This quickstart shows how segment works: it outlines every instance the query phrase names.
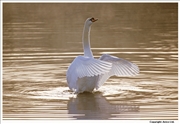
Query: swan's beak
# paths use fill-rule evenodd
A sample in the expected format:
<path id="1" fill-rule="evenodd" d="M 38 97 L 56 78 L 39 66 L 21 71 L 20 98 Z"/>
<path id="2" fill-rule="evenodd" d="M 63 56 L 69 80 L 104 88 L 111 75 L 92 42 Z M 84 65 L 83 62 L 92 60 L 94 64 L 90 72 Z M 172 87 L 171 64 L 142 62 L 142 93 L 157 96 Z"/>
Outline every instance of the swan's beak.
<path id="1" fill-rule="evenodd" d="M 94 22 L 98 20 L 99 19 L 95 19 L 93 18 L 92 22 Z"/>

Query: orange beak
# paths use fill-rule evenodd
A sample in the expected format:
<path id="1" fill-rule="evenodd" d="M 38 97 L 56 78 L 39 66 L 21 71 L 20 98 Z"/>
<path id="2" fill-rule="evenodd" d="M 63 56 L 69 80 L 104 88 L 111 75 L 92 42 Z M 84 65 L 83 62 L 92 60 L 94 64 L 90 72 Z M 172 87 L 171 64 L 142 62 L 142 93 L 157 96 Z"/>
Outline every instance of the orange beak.
<path id="1" fill-rule="evenodd" d="M 92 22 L 98 21 L 97 20 L 99 19 L 94 19 L 93 17 Z"/>

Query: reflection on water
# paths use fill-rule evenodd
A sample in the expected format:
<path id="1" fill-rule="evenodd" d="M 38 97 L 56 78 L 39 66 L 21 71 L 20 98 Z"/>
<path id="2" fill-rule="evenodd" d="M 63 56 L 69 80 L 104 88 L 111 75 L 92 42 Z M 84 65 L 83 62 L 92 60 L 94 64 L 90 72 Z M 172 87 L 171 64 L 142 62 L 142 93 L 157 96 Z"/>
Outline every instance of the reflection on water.
<path id="1" fill-rule="evenodd" d="M 13 4 L 7 3 L 3 5 L 3 118 L 6 119 L 128 119 L 178 119 L 178 51 L 177 4 L 124 4 L 69 4 L 61 3 L 57 4 L 45 4 L 41 3 L 31 4 Z M 106 53 L 130 60 L 138 65 L 140 69 L 140 74 L 135 77 L 120 78 L 113 76 L 97 91 L 76 95 L 67 88 L 66 72 L 69 65 L 76 56 L 83 54 L 81 38 L 84 20 L 92 15 L 100 19 L 92 26 L 91 33 L 91 45 L 95 57 L 99 58 L 102 54 Z"/>
<path id="2" fill-rule="evenodd" d="M 134 105 L 122 104 L 109 104 L 109 102 L 104 98 L 100 92 L 95 92 L 97 93 L 86 93 L 77 95 L 77 98 L 71 98 L 68 103 L 68 113 L 71 114 L 82 114 L 82 116 L 74 116 L 75 118 L 80 119 L 108 119 L 114 117 L 110 114 L 117 114 L 126 113 L 128 116 L 130 113 L 130 112 L 135 116 L 139 109 L 139 107 Z"/>

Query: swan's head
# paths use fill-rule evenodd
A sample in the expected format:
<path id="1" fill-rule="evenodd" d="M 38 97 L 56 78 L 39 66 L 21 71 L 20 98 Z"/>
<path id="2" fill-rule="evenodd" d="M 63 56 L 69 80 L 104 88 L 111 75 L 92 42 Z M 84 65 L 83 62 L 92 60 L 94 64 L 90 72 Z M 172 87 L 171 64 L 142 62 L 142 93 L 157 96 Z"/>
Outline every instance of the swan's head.
<path id="1" fill-rule="evenodd" d="M 94 22 L 98 20 L 99 19 L 96 19 L 92 17 L 90 18 L 88 18 L 85 22 L 86 27 L 87 26 L 91 26 L 93 23 Z"/>

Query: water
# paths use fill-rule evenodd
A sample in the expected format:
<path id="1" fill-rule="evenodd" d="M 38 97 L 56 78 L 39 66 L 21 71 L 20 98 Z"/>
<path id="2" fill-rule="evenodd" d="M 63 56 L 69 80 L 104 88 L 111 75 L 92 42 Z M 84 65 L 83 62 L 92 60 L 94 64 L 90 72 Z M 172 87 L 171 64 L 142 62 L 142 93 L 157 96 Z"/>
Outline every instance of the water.
<path id="1" fill-rule="evenodd" d="M 109 4 L 102 3 L 94 4 L 86 3 L 88 4 L 76 3 L 72 4 L 62 3 L 45 4 L 41 3 L 7 3 L 3 5 L 3 119 L 123 119 L 127 120 L 134 119 L 139 120 L 148 119 L 178 119 L 178 4 L 148 4 L 123 3 Z M 92 93 L 87 93 L 76 95 L 67 88 L 66 73 L 67 68 L 75 57 L 83 54 L 82 44 L 81 40 L 84 21 L 91 16 L 99 18 L 99 20 L 93 24 L 91 31 L 91 46 L 95 57 L 99 58 L 101 54 L 106 53 L 129 60 L 137 64 L 140 69 L 140 75 L 133 77 L 111 77 L 99 90 Z"/>

